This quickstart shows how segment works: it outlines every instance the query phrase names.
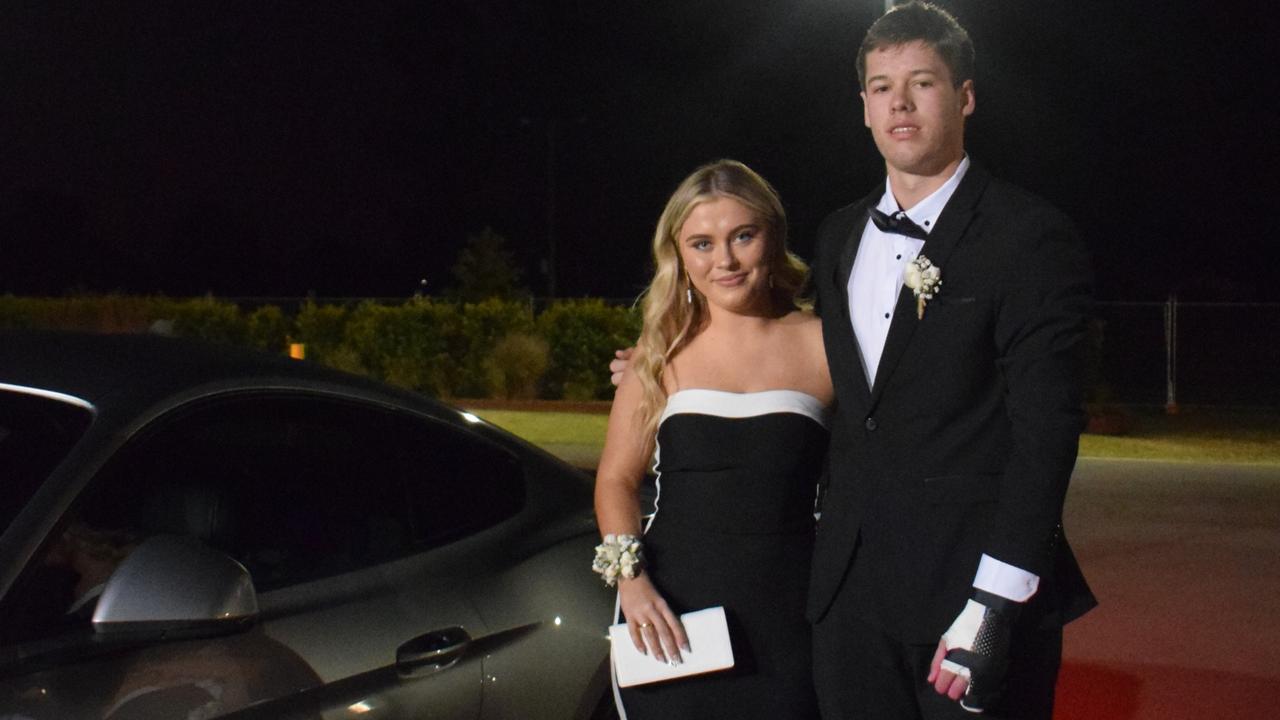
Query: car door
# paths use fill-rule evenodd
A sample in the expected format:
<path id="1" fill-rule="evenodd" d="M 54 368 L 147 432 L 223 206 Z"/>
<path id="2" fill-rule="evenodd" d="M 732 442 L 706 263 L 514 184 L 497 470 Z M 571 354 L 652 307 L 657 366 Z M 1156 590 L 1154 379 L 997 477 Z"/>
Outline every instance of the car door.
<path id="1" fill-rule="evenodd" d="M 440 421 L 380 404 L 316 393 L 243 391 L 183 405 L 150 424 L 103 467 L 46 544 L 37 571 L 58 565 L 69 553 L 96 554 L 101 575 L 147 538 L 168 533 L 190 537 L 244 564 L 256 588 L 259 615 L 247 628 L 200 638 L 149 638 L 109 646 L 87 629 L 87 620 L 70 631 L 86 639 L 79 645 L 64 639 L 76 607 L 55 630 L 33 632 L 14 646 L 19 653 L 54 641 L 64 648 L 23 669 L 13 664 L 0 682 L 0 700 L 32 717 L 341 717 L 369 713 L 376 717 L 466 718 L 479 715 L 482 659 L 469 643 L 485 634 L 484 623 L 457 588 L 470 571 L 469 554 L 486 551 L 482 531 L 518 511 L 524 496 L 520 470 L 513 457 Z M 461 488 L 454 475 L 479 469 Z"/>

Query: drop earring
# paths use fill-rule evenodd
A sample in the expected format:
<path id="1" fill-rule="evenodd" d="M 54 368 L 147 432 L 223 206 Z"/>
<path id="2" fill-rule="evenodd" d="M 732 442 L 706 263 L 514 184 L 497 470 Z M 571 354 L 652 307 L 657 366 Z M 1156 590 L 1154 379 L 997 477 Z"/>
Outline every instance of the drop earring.
<path id="1" fill-rule="evenodd" d="M 686 290 L 686 296 L 687 304 L 693 304 L 692 292 L 691 288 L 687 287 Z"/>

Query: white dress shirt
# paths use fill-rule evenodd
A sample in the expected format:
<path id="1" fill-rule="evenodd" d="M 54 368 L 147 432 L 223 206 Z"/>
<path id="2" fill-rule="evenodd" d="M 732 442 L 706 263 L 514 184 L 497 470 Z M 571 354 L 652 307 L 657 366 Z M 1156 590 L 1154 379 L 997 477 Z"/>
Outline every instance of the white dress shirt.
<path id="1" fill-rule="evenodd" d="M 867 221 L 847 285 L 851 323 L 859 348 L 869 386 L 874 386 L 878 366 L 894 311 L 904 280 L 904 268 L 917 257 L 924 244 L 923 240 L 881 231 L 873 222 Z M 888 215 L 903 214 L 926 231 L 931 231 L 942 211 L 969 167 L 969 160 L 966 154 L 948 181 L 910 209 L 900 209 L 887 178 L 885 191 L 876 207 Z"/>
<path id="2" fill-rule="evenodd" d="M 850 317 L 869 387 L 874 387 L 878 367 L 904 278 L 905 267 L 917 257 L 924 244 L 922 240 L 880 230 L 873 222 L 867 221 L 847 284 Z M 948 181 L 911 208 L 900 208 L 887 178 L 885 191 L 875 207 L 888 215 L 904 215 L 927 232 L 931 232 L 943 210 L 968 169 L 970 162 L 966 154 Z M 974 582 L 974 587 L 1019 602 L 1026 602 L 1038 588 L 1038 576 L 983 554 Z"/>

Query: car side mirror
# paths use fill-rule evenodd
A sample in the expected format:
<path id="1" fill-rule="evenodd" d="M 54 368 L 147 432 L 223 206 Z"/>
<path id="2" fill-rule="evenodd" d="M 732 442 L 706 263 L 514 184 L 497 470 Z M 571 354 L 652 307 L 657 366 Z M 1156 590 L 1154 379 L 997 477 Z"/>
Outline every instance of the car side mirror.
<path id="1" fill-rule="evenodd" d="M 92 620 L 95 631 L 100 634 L 161 631 L 165 634 L 195 635 L 216 634 L 232 631 L 251 622 L 259 614 L 256 594 L 249 572 L 232 558 L 189 537 L 173 535 L 158 535 L 147 539 L 130 552 L 109 578 L 97 603 Z"/>

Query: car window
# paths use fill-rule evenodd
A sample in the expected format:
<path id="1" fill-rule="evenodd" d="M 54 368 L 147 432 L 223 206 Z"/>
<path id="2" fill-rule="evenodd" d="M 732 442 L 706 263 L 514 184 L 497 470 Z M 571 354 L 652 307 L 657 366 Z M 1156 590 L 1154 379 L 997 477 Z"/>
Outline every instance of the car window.
<path id="1" fill-rule="evenodd" d="M 94 504 L 115 516 L 139 514 L 137 525 L 151 530 L 195 535 L 234 556 L 250 568 L 256 587 L 263 590 L 362 568 L 460 538 L 514 515 L 525 502 L 521 468 L 511 453 L 462 429 L 404 412 L 323 397 L 282 395 L 228 399 L 188 411 L 147 433 L 110 468 L 108 482 L 119 489 Z"/>
<path id="2" fill-rule="evenodd" d="M 40 579 L 17 605 L 26 621 L 11 637 L 29 639 L 92 617 L 93 592 L 127 554 L 149 536 L 165 533 L 193 536 L 244 563 L 260 592 L 367 567 L 455 540 L 491 526 L 517 513 L 526 501 L 522 469 L 512 453 L 463 429 L 410 413 L 326 397 L 293 394 L 241 395 L 195 405 L 156 420 L 107 463 L 64 519 L 32 576 Z"/>
<path id="3" fill-rule="evenodd" d="M 93 418 L 89 408 L 25 392 L 0 391 L 0 532 L 4 531 L 23 508 L 44 479 L 83 434 Z"/>

